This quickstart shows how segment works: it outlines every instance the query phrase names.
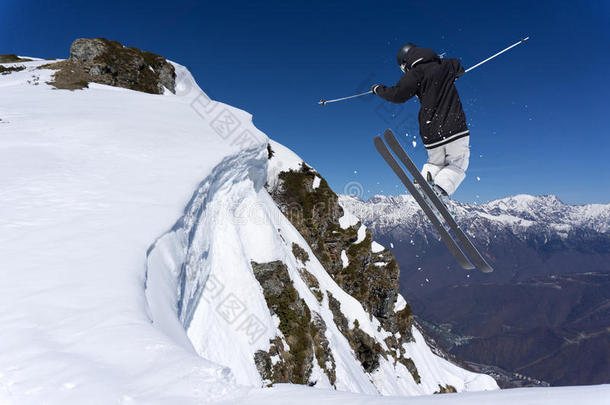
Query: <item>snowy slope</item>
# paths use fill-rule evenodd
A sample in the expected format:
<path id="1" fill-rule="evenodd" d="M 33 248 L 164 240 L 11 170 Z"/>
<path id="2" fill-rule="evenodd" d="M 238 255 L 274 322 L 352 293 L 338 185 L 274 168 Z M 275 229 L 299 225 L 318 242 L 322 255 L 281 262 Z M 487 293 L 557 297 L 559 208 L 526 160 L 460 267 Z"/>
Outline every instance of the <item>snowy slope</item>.
<path id="1" fill-rule="evenodd" d="M 242 397 L 237 400 L 222 402 L 223 404 L 236 403 L 247 405 L 280 404 L 307 405 L 314 403 L 318 405 L 341 405 L 345 404 L 364 405 L 434 405 L 438 404 L 461 405 L 571 405 L 577 404 L 588 405 L 598 405 L 607 404 L 610 397 L 610 385 L 542 388 L 522 388 L 497 391 L 474 392 L 413 397 L 406 399 L 402 397 L 387 397 L 371 396 L 342 392 L 331 392 L 319 389 L 286 384 L 282 384 L 272 388 L 248 391 L 242 393 Z"/>
<path id="2" fill-rule="evenodd" d="M 209 105 L 235 117 L 257 142 L 234 142 L 240 131 L 224 137 L 212 128 L 209 121 L 191 105 L 199 90 L 187 70 L 177 64 L 179 93 L 160 96 L 93 84 L 84 91 L 55 90 L 45 84 L 53 72 L 35 69 L 42 61 L 23 63 L 27 70 L 0 76 L 0 172 L 2 188 L 0 192 L 0 258 L 3 265 L 0 269 L 0 403 L 41 403 L 126 403 L 198 403 L 225 395 L 233 385 L 230 370 L 198 356 L 180 326 L 172 317 L 167 288 L 145 293 L 147 268 L 158 264 L 147 252 L 159 237 L 172 228 L 202 181 L 227 159 L 251 160 L 264 152 L 266 137 L 253 126 L 249 114 L 221 104 Z M 165 315 L 162 328 L 150 322 L 160 314 Z"/>

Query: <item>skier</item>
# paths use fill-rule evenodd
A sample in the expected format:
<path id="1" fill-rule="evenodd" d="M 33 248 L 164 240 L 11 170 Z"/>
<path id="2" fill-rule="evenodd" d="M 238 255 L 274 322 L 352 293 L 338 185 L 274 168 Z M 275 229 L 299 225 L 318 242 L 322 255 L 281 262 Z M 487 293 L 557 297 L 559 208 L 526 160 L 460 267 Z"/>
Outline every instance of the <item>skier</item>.
<path id="1" fill-rule="evenodd" d="M 416 94 L 421 104 L 418 118 L 421 139 L 428 152 L 428 160 L 421 171 L 445 205 L 465 177 L 465 172 L 468 167 L 470 154 L 469 145 L 469 133 L 464 112 L 454 82 L 465 71 L 458 59 L 441 59 L 434 51 L 408 43 L 398 50 L 397 61 L 404 74 L 395 86 L 389 87 L 377 84 L 371 86 L 371 91 L 386 100 L 395 103 L 404 103 Z"/>

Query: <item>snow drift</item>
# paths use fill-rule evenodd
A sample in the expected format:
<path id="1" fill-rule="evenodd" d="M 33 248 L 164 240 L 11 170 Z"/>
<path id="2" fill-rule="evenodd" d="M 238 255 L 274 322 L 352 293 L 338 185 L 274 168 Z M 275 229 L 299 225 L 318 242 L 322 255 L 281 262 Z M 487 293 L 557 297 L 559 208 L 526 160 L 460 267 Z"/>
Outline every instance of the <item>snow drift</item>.
<path id="1" fill-rule="evenodd" d="M 212 129 L 187 94 L 196 94 L 196 85 L 185 68 L 179 67 L 181 96 L 158 96 L 93 84 L 86 90 L 73 92 L 53 89 L 46 84 L 53 71 L 36 69 L 43 61 L 24 62 L 25 70 L 0 76 L 0 150 L 2 169 L 0 256 L 2 260 L 0 295 L 0 397 L 19 403 L 109 403 L 113 402 L 174 403 L 195 403 L 225 396 L 233 387 L 229 369 L 198 356 L 176 319 L 172 327 L 159 327 L 150 320 L 163 304 L 147 298 L 147 254 L 158 238 L 172 228 L 199 185 L 226 157 L 242 155 L 248 147 L 239 136 L 246 133 L 250 145 L 264 147 L 267 138 L 252 126 L 249 114 L 223 105 L 216 106 L 225 114 L 239 120 L 243 130 L 227 136 Z"/>

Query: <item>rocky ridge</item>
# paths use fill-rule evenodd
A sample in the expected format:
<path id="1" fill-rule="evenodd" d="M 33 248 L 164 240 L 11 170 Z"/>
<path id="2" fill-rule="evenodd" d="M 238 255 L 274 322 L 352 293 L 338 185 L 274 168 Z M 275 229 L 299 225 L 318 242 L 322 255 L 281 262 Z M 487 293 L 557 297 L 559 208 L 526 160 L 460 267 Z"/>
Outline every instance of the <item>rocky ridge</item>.
<path id="1" fill-rule="evenodd" d="M 279 171 L 267 186 L 267 190 L 282 212 L 305 239 L 317 258 L 338 285 L 360 302 L 371 318 L 375 317 L 388 333 L 384 343 L 387 349 L 383 348 L 379 342 L 359 328 L 358 322 L 351 326 L 342 313 L 339 302 L 328 292 L 328 305 L 333 314 L 335 324 L 348 341 L 358 359 L 367 373 L 373 373 L 379 366 L 380 357 L 401 363 L 408 369 L 417 383 L 420 379 L 417 368 L 412 360 L 405 355 L 403 344 L 412 341 L 413 314 L 410 307 L 398 293 L 399 269 L 393 256 L 389 251 L 373 241 L 371 232 L 358 220 L 349 216 L 339 204 L 338 197 L 330 188 L 322 176 L 302 161 L 299 168 Z M 268 299 L 271 309 L 279 316 L 280 326 L 287 323 L 286 319 L 306 319 L 303 324 L 292 331 L 283 331 L 287 340 L 293 339 L 295 334 L 311 341 L 325 325 L 316 326 L 310 313 L 295 310 L 293 315 L 282 313 L 291 308 L 301 308 L 297 299 L 292 298 L 280 308 Z M 269 358 L 279 354 L 282 360 L 275 365 L 286 362 L 282 356 L 283 344 L 274 341 L 270 352 L 257 354 L 257 361 L 263 377 L 272 383 L 301 381 L 301 378 L 290 380 L 285 374 L 269 372 Z M 284 272 L 281 263 L 253 264 L 254 273 L 261 273 L 263 269 L 275 269 L 275 275 L 269 277 L 279 279 Z M 266 295 L 280 298 L 277 292 L 284 291 L 283 295 L 289 295 L 290 287 L 272 288 L 267 280 L 260 280 Z M 300 273 L 312 291 L 322 300 L 317 280 L 304 269 Z M 321 363 L 319 353 L 316 358 L 332 383 L 332 357 Z M 293 252 L 303 263 L 309 259 L 298 245 L 293 247 Z M 308 350 L 304 355 L 312 361 L 314 356 Z M 273 150 L 269 148 L 269 159 L 273 157 Z"/>
<path id="2" fill-rule="evenodd" d="M 125 47 L 121 43 L 103 38 L 82 38 L 74 40 L 70 48 L 70 59 L 41 66 L 41 68 L 57 70 L 50 84 L 59 89 L 67 89 L 72 90 L 86 88 L 91 82 L 124 88 L 154 94 L 163 94 L 166 89 L 175 94 L 175 80 L 176 76 L 174 66 L 163 57 L 159 55 L 132 47 Z"/>

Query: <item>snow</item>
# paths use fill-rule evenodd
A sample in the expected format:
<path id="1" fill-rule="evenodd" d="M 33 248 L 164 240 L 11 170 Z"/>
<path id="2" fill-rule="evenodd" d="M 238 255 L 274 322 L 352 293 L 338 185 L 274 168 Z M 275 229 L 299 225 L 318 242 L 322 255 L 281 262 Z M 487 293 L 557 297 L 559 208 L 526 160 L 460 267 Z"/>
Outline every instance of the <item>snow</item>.
<path id="1" fill-rule="evenodd" d="M 321 180 L 322 179 L 318 176 L 316 176 L 314 177 L 313 186 L 312 184 L 313 189 L 317 189 L 319 187 Z"/>
<path id="2" fill-rule="evenodd" d="M 345 251 L 346 250 L 342 250 L 341 253 L 342 267 L 345 268 L 349 266 L 349 260 Z"/>
<path id="3" fill-rule="evenodd" d="M 528 220 L 511 215 L 506 214 L 492 215 L 484 212 L 480 212 L 479 215 L 490 220 L 499 222 L 503 224 L 512 225 L 518 225 L 522 227 L 531 227 L 535 222 Z"/>
<path id="4" fill-rule="evenodd" d="M 0 254 L 2 258 L 0 294 L 0 403 L 117 403 L 193 404 L 220 398 L 235 389 L 231 370 L 197 355 L 170 305 L 175 290 L 167 271 L 182 256 L 181 244 L 187 236 L 178 232 L 156 253 L 146 256 L 157 239 L 171 230 L 203 179 L 226 158 L 244 153 L 246 148 L 237 137 L 241 130 L 224 139 L 190 105 L 198 89 L 187 70 L 176 64 L 181 85 L 192 90 L 186 94 L 159 96 L 99 85 L 82 91 L 55 90 L 45 84 L 52 72 L 33 68 L 48 61 L 29 62 L 25 71 L 0 76 L 0 117 L 4 122 L 0 127 L 0 174 L 3 187 L 0 196 Z M 266 137 L 252 125 L 250 114 L 213 101 L 209 105 L 235 117 L 258 144 L 248 144 L 250 156 L 262 153 Z M 38 87 L 27 83 L 33 75 L 40 78 Z M 152 281 L 156 286 L 147 291 L 145 286 Z"/>
<path id="5" fill-rule="evenodd" d="M 434 405 L 438 404 L 459 405 L 549 405 L 570 405 L 577 404 L 590 405 L 607 404 L 607 400 L 610 395 L 610 385 L 539 388 L 522 388 L 493 391 L 473 392 L 412 397 L 407 399 L 403 397 L 389 396 L 384 397 L 356 394 L 344 392 L 335 392 L 322 389 L 286 384 L 278 384 L 272 388 L 244 391 L 241 396 L 222 404 L 235 403 L 250 405 L 285 404 L 300 405 L 308 405 L 312 403 L 328 405 L 341 405 L 345 404 L 362 405 L 402 405 L 406 403 L 410 405 Z"/>
<path id="6" fill-rule="evenodd" d="M 361 243 L 366 237 L 366 226 L 363 224 L 361 224 L 357 232 L 357 240 L 353 243 L 357 244 Z"/>
<path id="7" fill-rule="evenodd" d="M 342 206 L 342 207 L 344 211 L 344 215 L 343 216 L 339 218 L 340 227 L 343 229 L 346 229 L 359 223 L 359 218 L 353 215 L 349 210 Z"/>
<path id="8" fill-rule="evenodd" d="M 375 241 L 373 241 L 371 245 L 371 251 L 374 253 L 378 253 L 386 249 L 385 248 L 385 247 Z"/>
<path id="9" fill-rule="evenodd" d="M 268 173 L 267 177 L 269 186 L 273 188 L 277 183 L 279 172 L 292 170 L 296 171 L 299 170 L 303 160 L 291 150 L 283 145 L 272 140 L 268 140 L 269 143 L 274 153 L 274 158 L 270 159 L 268 163 Z"/>
<path id="10" fill-rule="evenodd" d="M 432 353 L 430 348 L 426 345 L 423 337 L 418 329 L 414 327 L 412 330 L 415 342 L 403 344 L 408 357 L 412 358 L 417 365 L 421 380 L 421 385 L 426 388 L 437 390 L 439 380 L 445 381 L 456 388 L 460 392 L 465 390 L 468 391 L 491 390 L 495 389 L 495 382 L 490 381 L 489 377 L 485 375 L 472 373 L 457 366 L 443 359 L 438 358 Z"/>
<path id="11" fill-rule="evenodd" d="M 317 359 L 314 359 L 313 364 L 312 370 L 312 374 L 309 380 L 316 381 L 315 387 L 319 389 L 323 388 L 324 389 L 332 389 L 332 385 L 328 377 L 323 370 L 319 365 Z M 315 357 L 315 351 L 314 354 Z"/>
<path id="12" fill-rule="evenodd" d="M 396 312 L 398 312 L 402 310 L 406 307 L 407 303 L 403 296 L 400 294 L 398 294 L 397 299 L 396 303 L 395 301 L 394 310 Z"/>

